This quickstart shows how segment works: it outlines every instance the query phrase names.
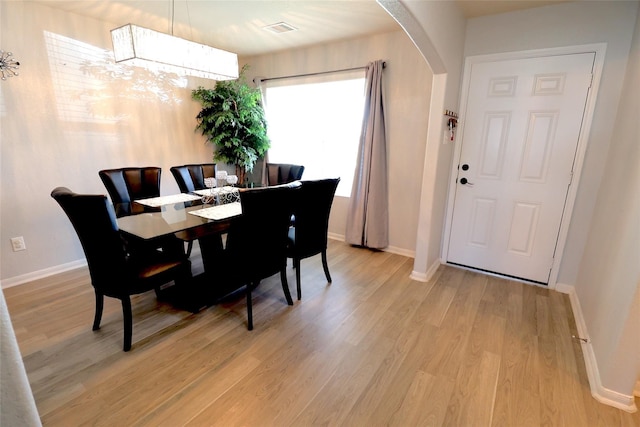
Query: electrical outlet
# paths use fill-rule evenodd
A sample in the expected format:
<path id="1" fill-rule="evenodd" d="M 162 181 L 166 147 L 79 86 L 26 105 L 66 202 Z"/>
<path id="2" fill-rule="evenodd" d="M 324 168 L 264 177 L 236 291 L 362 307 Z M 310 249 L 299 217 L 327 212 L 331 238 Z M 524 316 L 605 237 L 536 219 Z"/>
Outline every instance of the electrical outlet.
<path id="1" fill-rule="evenodd" d="M 10 238 L 12 246 L 14 252 L 25 250 L 26 250 L 26 246 L 23 236 L 19 236 L 19 237 Z"/>

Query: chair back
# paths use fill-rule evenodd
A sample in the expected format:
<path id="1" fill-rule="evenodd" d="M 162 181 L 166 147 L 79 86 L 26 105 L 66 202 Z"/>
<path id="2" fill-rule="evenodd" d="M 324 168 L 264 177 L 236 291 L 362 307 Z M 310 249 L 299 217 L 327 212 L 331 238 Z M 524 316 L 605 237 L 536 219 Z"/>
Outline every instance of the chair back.
<path id="1" fill-rule="evenodd" d="M 299 258 L 305 258 L 319 253 L 327 249 L 327 237 L 329 217 L 333 200 L 340 178 L 302 181 L 300 190 L 296 194 L 294 210 L 295 222 L 295 244 L 294 251 Z"/>
<path id="2" fill-rule="evenodd" d="M 301 165 L 287 164 L 267 163 L 267 177 L 269 186 L 284 184 L 292 182 L 301 179 L 304 171 L 305 167 Z"/>
<path id="3" fill-rule="evenodd" d="M 255 282 L 272 275 L 286 268 L 286 260 L 287 234 L 293 207 L 293 197 L 300 187 L 299 181 L 284 185 L 251 189 L 247 189 L 240 192 L 240 200 L 242 207 L 242 215 L 233 220 L 227 236 L 226 251 L 230 263 L 225 266 L 226 269 L 234 269 L 229 274 L 244 284 Z"/>
<path id="4" fill-rule="evenodd" d="M 207 164 L 193 164 L 171 167 L 170 169 L 182 193 L 187 193 L 207 188 L 203 179 L 211 177 L 215 178 L 217 170 L 217 165 L 214 163 L 209 163 Z"/>
<path id="5" fill-rule="evenodd" d="M 118 285 L 126 271 L 126 254 L 123 242 L 121 238 L 112 206 L 105 195 L 83 195 L 77 194 L 64 187 L 57 187 L 52 191 L 51 196 L 60 205 L 72 224 L 83 248 L 87 261 L 93 286 L 99 289 L 104 293 L 113 293 L 106 291 L 106 287 Z"/>
<path id="6" fill-rule="evenodd" d="M 130 203 L 135 200 L 160 196 L 160 188 L 161 168 L 157 167 L 128 167 L 123 168 L 103 170 L 99 171 L 99 175 L 108 192 L 113 204 L 125 204 Z"/>

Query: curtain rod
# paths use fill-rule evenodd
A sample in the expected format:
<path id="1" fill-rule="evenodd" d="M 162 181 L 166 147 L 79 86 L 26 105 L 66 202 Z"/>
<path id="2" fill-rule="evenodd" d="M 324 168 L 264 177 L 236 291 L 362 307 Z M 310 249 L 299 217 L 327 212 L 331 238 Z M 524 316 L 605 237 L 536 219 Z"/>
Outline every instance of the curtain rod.
<path id="1" fill-rule="evenodd" d="M 357 67 L 337 70 L 320 72 L 302 74 L 285 76 L 276 77 L 268 78 L 261 79 L 262 82 L 276 80 L 292 78 L 305 77 L 320 75 L 336 73 L 342 72 L 353 71 L 364 69 L 366 69 L 366 65 L 361 67 Z M 383 68 L 387 67 L 386 66 L 386 60 L 383 64 Z M 254 83 L 256 82 L 254 77 Z"/>

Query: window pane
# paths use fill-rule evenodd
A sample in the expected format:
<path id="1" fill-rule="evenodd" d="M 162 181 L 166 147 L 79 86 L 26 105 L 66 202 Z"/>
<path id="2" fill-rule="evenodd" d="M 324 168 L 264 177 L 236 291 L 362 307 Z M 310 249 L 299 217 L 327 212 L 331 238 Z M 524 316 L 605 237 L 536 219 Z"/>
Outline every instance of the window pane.
<path id="1" fill-rule="evenodd" d="M 361 127 L 364 103 L 364 78 L 328 82 L 272 87 L 266 88 L 266 113 L 268 124 L 268 133 L 271 140 L 271 147 L 269 151 L 269 161 L 275 163 L 288 163 L 305 165 L 303 179 L 318 179 L 334 177 L 341 177 L 341 182 L 335 194 L 350 197 Z"/>

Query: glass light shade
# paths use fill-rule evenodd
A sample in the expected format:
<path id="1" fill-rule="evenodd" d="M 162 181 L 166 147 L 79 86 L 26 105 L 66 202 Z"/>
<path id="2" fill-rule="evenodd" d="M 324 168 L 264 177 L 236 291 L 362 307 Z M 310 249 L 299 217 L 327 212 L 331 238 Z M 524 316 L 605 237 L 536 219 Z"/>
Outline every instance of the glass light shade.
<path id="1" fill-rule="evenodd" d="M 116 63 L 126 62 L 130 64 L 183 75 L 194 76 L 216 80 L 228 80 L 237 79 L 239 75 L 237 55 L 233 53 L 166 34 L 131 24 L 111 30 L 114 53 Z"/>

